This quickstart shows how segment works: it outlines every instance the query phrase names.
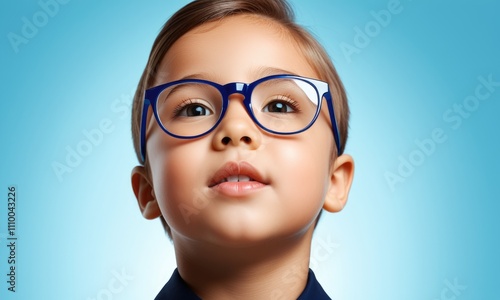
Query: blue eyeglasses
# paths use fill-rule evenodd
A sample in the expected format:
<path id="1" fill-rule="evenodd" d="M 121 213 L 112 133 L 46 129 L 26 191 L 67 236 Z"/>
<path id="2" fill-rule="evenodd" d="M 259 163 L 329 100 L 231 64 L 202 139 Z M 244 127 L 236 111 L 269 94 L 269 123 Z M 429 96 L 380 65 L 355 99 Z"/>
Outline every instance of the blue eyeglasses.
<path id="1" fill-rule="evenodd" d="M 252 120 L 261 128 L 270 133 L 280 135 L 289 135 L 301 133 L 313 125 L 321 111 L 322 99 L 325 99 L 328 106 L 337 153 L 340 154 L 340 139 L 331 96 L 327 83 L 319 80 L 292 75 L 272 75 L 257 80 L 249 84 L 238 82 L 221 85 L 210 81 L 198 79 L 184 79 L 160 85 L 146 90 L 142 111 L 140 144 L 142 160 L 145 161 L 146 149 L 146 127 L 148 107 L 151 106 L 157 122 L 163 131 L 175 138 L 184 139 L 191 139 L 200 137 L 209 133 L 217 127 L 223 118 L 229 104 L 229 96 L 236 93 L 244 96 L 243 104 Z"/>

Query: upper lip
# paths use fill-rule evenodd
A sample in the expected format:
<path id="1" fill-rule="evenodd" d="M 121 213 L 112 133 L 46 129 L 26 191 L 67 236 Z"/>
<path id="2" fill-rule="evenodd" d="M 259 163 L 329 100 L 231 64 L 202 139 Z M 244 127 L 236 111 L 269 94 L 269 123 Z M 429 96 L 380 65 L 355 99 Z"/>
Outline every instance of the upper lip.
<path id="1" fill-rule="evenodd" d="M 217 170 L 211 178 L 208 185 L 210 187 L 216 186 L 222 182 L 230 176 L 234 176 L 241 175 L 250 177 L 252 181 L 257 181 L 266 184 L 268 184 L 261 174 L 258 171 L 258 170 L 249 163 L 244 161 L 240 162 L 228 162 L 224 164 L 221 168 Z"/>

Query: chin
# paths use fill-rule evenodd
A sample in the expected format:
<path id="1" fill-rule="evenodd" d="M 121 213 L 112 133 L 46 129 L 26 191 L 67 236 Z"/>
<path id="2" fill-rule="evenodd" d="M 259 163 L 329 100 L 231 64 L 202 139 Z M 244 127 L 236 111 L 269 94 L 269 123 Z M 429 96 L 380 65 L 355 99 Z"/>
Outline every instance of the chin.
<path id="1" fill-rule="evenodd" d="M 295 240 L 305 236 L 304 235 L 308 230 L 307 226 L 296 228 L 277 228 L 272 226 L 265 228 L 261 226 L 253 224 L 240 224 L 236 225 L 232 224 L 232 226 L 228 224 L 228 226 L 222 229 L 218 228 L 218 229 L 213 228 L 212 232 L 207 232 L 204 238 L 208 238 L 210 242 L 223 247 L 232 248 L 237 248 L 270 247 L 274 244 L 279 245 L 287 241 Z"/>

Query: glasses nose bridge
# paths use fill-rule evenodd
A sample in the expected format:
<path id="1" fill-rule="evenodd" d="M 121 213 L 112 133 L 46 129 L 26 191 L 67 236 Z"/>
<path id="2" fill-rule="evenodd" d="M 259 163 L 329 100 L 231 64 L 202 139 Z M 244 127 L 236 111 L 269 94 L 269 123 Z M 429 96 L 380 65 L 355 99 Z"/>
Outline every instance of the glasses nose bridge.
<path id="1" fill-rule="evenodd" d="M 252 84 L 249 84 L 241 82 L 232 82 L 222 86 L 225 93 L 224 97 L 225 107 L 224 111 L 221 117 L 221 121 L 224 118 L 229 108 L 230 100 L 231 95 L 239 94 L 243 97 L 242 102 L 244 109 L 250 118 L 254 122 L 256 121 L 251 108 L 251 95 L 252 87 L 251 89 Z"/>
<path id="2" fill-rule="evenodd" d="M 225 94 L 226 110 L 229 106 L 230 98 L 233 95 L 238 94 L 242 96 L 243 96 L 243 103 L 242 103 L 245 108 L 245 109 L 252 119 L 253 119 L 252 112 L 249 106 L 250 97 L 249 92 L 250 91 L 249 84 L 241 82 L 233 82 L 225 85 L 223 87 Z"/>
<path id="3" fill-rule="evenodd" d="M 225 91 L 227 99 L 228 98 L 234 94 L 238 94 L 242 95 L 245 99 L 247 98 L 248 84 L 240 82 L 234 82 L 224 85 L 223 87 Z"/>

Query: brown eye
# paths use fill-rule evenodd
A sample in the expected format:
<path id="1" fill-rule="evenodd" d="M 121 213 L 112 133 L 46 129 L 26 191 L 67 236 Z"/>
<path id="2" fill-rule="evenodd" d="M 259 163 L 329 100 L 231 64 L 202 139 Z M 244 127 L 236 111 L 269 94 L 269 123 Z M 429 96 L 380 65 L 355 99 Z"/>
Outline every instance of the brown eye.
<path id="1" fill-rule="evenodd" d="M 294 108 L 289 104 L 285 101 L 273 101 L 269 103 L 263 108 L 264 113 L 265 112 L 276 113 L 287 113 L 294 112 Z"/>
<path id="2" fill-rule="evenodd" d="M 186 107 L 181 111 L 180 115 L 189 117 L 202 116 L 207 116 L 212 114 L 212 112 L 207 108 L 201 105 L 197 104 L 191 104 Z"/>
<path id="3" fill-rule="evenodd" d="M 213 114 L 213 111 L 210 109 L 205 105 L 201 103 L 197 102 L 195 102 L 199 100 L 195 100 L 189 99 L 191 100 L 186 100 L 177 107 L 174 111 L 174 116 L 177 117 L 193 117 L 208 116 Z"/>

